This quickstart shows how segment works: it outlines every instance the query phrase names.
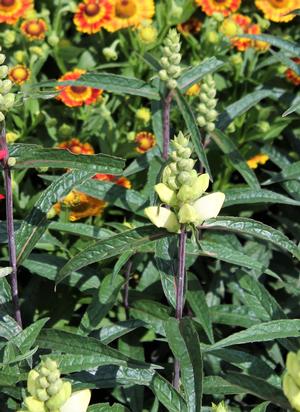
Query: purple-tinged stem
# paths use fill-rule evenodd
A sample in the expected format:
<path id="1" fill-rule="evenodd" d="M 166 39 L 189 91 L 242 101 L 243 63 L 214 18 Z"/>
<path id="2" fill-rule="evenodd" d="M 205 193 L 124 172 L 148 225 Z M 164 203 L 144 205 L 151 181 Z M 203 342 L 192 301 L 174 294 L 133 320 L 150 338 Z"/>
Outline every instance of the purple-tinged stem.
<path id="1" fill-rule="evenodd" d="M 14 311 L 14 317 L 18 324 L 22 327 L 22 321 L 20 308 L 18 291 L 17 270 L 17 260 L 16 255 L 15 234 L 14 227 L 13 206 L 12 180 L 10 167 L 7 162 L 8 158 L 8 154 L 7 157 L 1 161 L 3 169 L 4 175 L 4 179 L 6 202 L 6 219 L 7 229 L 8 243 L 9 259 L 12 270 L 10 277 L 11 286 L 12 300 Z M 6 136 L 5 127 L 3 127 L 1 131 L 0 142 L 0 149 L 7 149 Z"/>
<path id="2" fill-rule="evenodd" d="M 184 225 L 181 225 L 181 231 L 179 237 L 179 255 L 178 272 L 176 284 L 176 319 L 180 320 L 182 317 L 184 305 L 184 297 L 185 275 L 185 271 L 186 249 L 186 243 L 187 235 L 186 230 Z M 173 385 L 176 390 L 180 389 L 179 388 L 180 374 L 180 363 L 176 358 L 174 364 Z"/>
<path id="3" fill-rule="evenodd" d="M 127 264 L 125 276 L 126 277 L 126 281 L 124 291 L 124 304 L 127 320 L 129 317 L 129 283 L 132 266 L 132 260 L 129 260 Z"/>
<path id="4" fill-rule="evenodd" d="M 170 139 L 170 108 L 173 97 L 173 91 L 170 91 L 167 95 L 163 103 L 163 157 L 166 161 L 168 158 L 169 147 Z"/>

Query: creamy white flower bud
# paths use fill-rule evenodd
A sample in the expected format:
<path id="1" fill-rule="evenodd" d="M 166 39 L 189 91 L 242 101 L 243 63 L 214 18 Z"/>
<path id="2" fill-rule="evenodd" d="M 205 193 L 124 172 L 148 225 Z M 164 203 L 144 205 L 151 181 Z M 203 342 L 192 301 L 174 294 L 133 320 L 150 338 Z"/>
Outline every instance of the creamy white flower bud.
<path id="1" fill-rule="evenodd" d="M 0 56 L 0 65 L 2 65 L 6 59 L 6 56 L 5 55 L 1 53 Z"/>

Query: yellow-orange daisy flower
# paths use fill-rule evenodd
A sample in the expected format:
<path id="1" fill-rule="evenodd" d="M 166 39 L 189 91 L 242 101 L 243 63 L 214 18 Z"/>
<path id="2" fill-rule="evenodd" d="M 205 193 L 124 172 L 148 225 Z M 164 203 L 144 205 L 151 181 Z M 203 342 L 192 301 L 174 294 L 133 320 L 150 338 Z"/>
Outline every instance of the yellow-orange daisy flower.
<path id="1" fill-rule="evenodd" d="M 93 178 L 97 180 L 106 181 L 114 183 L 125 188 L 130 189 L 131 187 L 131 182 L 125 177 L 124 176 L 120 177 L 114 175 L 108 174 L 103 174 L 97 173 Z"/>
<path id="2" fill-rule="evenodd" d="M 47 25 L 44 19 L 31 19 L 30 20 L 26 20 L 22 23 L 20 28 L 21 28 L 22 33 L 31 41 L 36 40 L 41 40 L 45 38 L 45 34 L 47 30 Z"/>
<path id="3" fill-rule="evenodd" d="M 61 203 L 68 207 L 70 209 L 69 216 L 69 221 L 76 221 L 87 217 L 94 216 L 101 216 L 107 204 L 105 201 L 92 197 L 84 193 L 74 190 L 72 190 L 63 200 L 62 202 L 54 205 L 54 209 L 58 215 L 61 210 Z"/>
<path id="4" fill-rule="evenodd" d="M 135 142 L 137 145 L 135 149 L 138 153 L 144 153 L 148 151 L 154 147 L 156 143 L 156 139 L 154 135 L 149 132 L 144 131 L 137 133 L 137 134 L 135 138 Z"/>
<path id="5" fill-rule="evenodd" d="M 9 70 L 8 77 L 10 80 L 16 84 L 21 85 L 25 83 L 30 77 L 31 73 L 30 69 L 23 65 L 16 65 Z"/>
<path id="6" fill-rule="evenodd" d="M 285 71 L 285 75 L 288 81 L 292 82 L 294 85 L 299 86 L 300 86 L 300 77 L 295 71 L 290 68 L 289 68 Z M 292 59 L 296 64 L 300 65 L 300 58 L 294 58 Z"/>
<path id="7" fill-rule="evenodd" d="M 196 34 L 200 32 L 201 28 L 203 23 L 198 19 L 194 17 L 191 17 L 190 19 L 185 22 L 182 23 L 177 25 L 177 30 L 185 36 L 187 36 L 191 34 Z"/>
<path id="8" fill-rule="evenodd" d="M 270 47 L 269 43 L 262 41 L 255 40 L 251 42 L 251 46 L 261 51 L 265 51 Z M 252 34 L 257 35 L 261 34 L 261 29 L 259 25 L 257 24 L 252 24 L 248 27 L 247 32 L 247 34 Z"/>
<path id="9" fill-rule="evenodd" d="M 197 4 L 201 7 L 203 12 L 209 16 L 211 16 L 215 13 L 221 13 L 225 16 L 227 16 L 233 12 L 237 11 L 240 6 L 241 0 L 196 0 L 196 4 Z"/>
<path id="10" fill-rule="evenodd" d="M 28 11 L 33 9 L 33 0 L 1 0 L 0 3 L 0 23 L 4 23 L 13 25 L 14 24 L 18 21 L 20 17 L 24 17 L 24 16 Z"/>
<path id="11" fill-rule="evenodd" d="M 82 144 L 78 138 L 73 138 L 71 139 L 63 142 L 58 145 L 58 148 L 64 149 L 69 151 L 75 154 L 80 154 L 91 155 L 95 153 L 93 146 L 89 143 L 86 142 Z"/>
<path id="12" fill-rule="evenodd" d="M 111 0 L 85 0 L 78 5 L 73 20 L 76 27 L 78 31 L 89 34 L 92 34 L 100 31 L 104 24 L 110 20 L 112 16 L 113 7 Z"/>
<path id="13" fill-rule="evenodd" d="M 299 0 L 255 0 L 255 5 L 264 13 L 264 17 L 274 22 L 288 22 L 292 20 L 295 16 L 295 14 L 288 14 L 292 11 L 300 7 Z"/>
<path id="14" fill-rule="evenodd" d="M 112 18 L 108 22 L 104 24 L 105 29 L 111 32 L 114 32 L 120 29 L 126 28 L 131 26 L 138 27 L 141 25 L 142 21 L 152 19 L 153 15 L 154 17 L 155 9 L 154 0 L 111 0 L 113 4 L 113 11 Z"/>
<path id="15" fill-rule="evenodd" d="M 269 156 L 265 154 L 258 154 L 247 160 L 247 162 L 248 166 L 252 169 L 256 169 L 260 163 L 261 166 L 262 165 L 263 165 L 269 160 Z"/>
<path id="16" fill-rule="evenodd" d="M 57 90 L 61 91 L 57 98 L 59 100 L 69 107 L 76 107 L 84 105 L 82 104 L 89 105 L 99 100 L 103 91 L 102 90 L 84 86 L 78 86 L 74 85 L 72 86 L 57 86 Z M 58 80 L 60 82 L 79 79 L 81 75 L 85 73 L 85 70 L 78 69 L 74 69 L 72 72 L 68 72 L 64 75 Z"/>

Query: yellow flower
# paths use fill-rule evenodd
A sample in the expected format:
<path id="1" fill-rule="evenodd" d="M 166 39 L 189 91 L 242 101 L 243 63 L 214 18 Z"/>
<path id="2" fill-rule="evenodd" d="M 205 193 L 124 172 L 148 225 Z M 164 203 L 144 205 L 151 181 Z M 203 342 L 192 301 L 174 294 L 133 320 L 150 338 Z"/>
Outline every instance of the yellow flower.
<path id="1" fill-rule="evenodd" d="M 6 135 L 6 139 L 7 143 L 14 143 L 16 140 L 20 138 L 20 134 L 19 133 L 11 132 L 7 132 Z"/>
<path id="2" fill-rule="evenodd" d="M 21 85 L 25 83 L 30 77 L 31 73 L 30 69 L 28 68 L 24 65 L 16 65 L 9 70 L 8 77 L 11 81 L 19 85 Z"/>
<path id="3" fill-rule="evenodd" d="M 135 141 L 137 144 L 136 151 L 141 154 L 145 153 L 154 147 L 156 143 L 156 140 L 155 135 L 149 132 L 144 131 L 136 134 Z"/>
<path id="4" fill-rule="evenodd" d="M 262 165 L 263 165 L 269 160 L 269 156 L 265 154 L 258 154 L 247 160 L 247 162 L 248 166 L 252 169 L 256 169 L 260 163 L 261 166 Z"/>
<path id="5" fill-rule="evenodd" d="M 288 399 L 291 405 L 296 411 L 300 412 L 300 351 L 296 352 L 298 353 L 290 352 L 288 353 L 286 363 L 286 372 L 283 378 L 283 391 L 285 395 Z"/>
<path id="6" fill-rule="evenodd" d="M 180 229 L 180 225 L 175 213 L 170 210 L 166 208 L 162 207 L 150 206 L 152 207 L 147 207 L 145 210 L 145 214 L 154 225 L 160 228 L 164 228 L 168 231 L 172 233 L 178 233 Z"/>
<path id="7" fill-rule="evenodd" d="M 142 22 L 153 18 L 155 11 L 155 6 L 153 0 L 112 0 L 113 6 L 112 16 L 108 21 L 103 24 L 104 28 L 111 32 L 114 32 L 118 30 L 132 26 L 137 27 L 141 26 Z"/>
<path id="8" fill-rule="evenodd" d="M 149 44 L 150 44 L 156 41 L 158 33 L 156 28 L 154 26 L 150 25 L 149 26 L 141 27 L 139 31 L 139 37 L 142 42 L 142 43 Z"/>
<path id="9" fill-rule="evenodd" d="M 146 124 L 150 121 L 151 117 L 151 113 L 150 109 L 145 107 L 142 107 L 136 111 L 136 115 L 137 119 L 141 120 L 142 121 Z"/>
<path id="10" fill-rule="evenodd" d="M 299 8 L 299 0 L 255 0 L 255 4 L 259 9 L 263 11 L 265 18 L 270 20 L 274 22 L 289 22 L 297 16 L 294 14 L 288 14 L 292 11 Z"/>
<path id="11" fill-rule="evenodd" d="M 197 96 L 200 92 L 201 87 L 200 86 L 200 85 L 196 83 L 190 87 L 185 93 L 186 95 L 191 96 Z"/>

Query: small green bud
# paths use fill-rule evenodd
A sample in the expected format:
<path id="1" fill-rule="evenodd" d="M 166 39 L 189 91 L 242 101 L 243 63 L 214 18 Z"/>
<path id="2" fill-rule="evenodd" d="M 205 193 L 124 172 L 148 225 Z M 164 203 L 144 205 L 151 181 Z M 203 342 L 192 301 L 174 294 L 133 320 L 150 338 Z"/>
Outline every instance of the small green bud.
<path id="1" fill-rule="evenodd" d="M 197 110 L 202 113 L 205 114 L 208 112 L 208 109 L 206 105 L 207 104 L 201 103 L 197 106 Z"/>
<path id="2" fill-rule="evenodd" d="M 49 370 L 55 372 L 57 371 L 58 367 L 58 366 L 57 362 L 52 360 L 49 358 L 47 358 L 44 362 L 44 366 Z"/>
<path id="3" fill-rule="evenodd" d="M 7 77 L 8 71 L 9 70 L 8 67 L 9 66 L 3 65 L 1 66 L 0 67 L 0 78 L 2 79 L 6 77 Z"/>
<path id="4" fill-rule="evenodd" d="M 53 383 L 60 378 L 60 374 L 59 370 L 53 370 L 55 371 L 51 371 L 47 378 L 47 380 L 51 383 Z"/>
<path id="5" fill-rule="evenodd" d="M 0 80 L 0 93 L 4 95 L 5 95 L 10 91 L 12 87 L 12 83 L 11 80 L 7 79 L 5 80 Z"/>
<path id="6" fill-rule="evenodd" d="M 13 93 L 9 93 L 4 96 L 4 105 L 6 110 L 8 110 L 12 108 L 15 102 L 15 94 Z"/>
<path id="7" fill-rule="evenodd" d="M 15 157 L 9 157 L 7 161 L 7 165 L 10 167 L 16 166 L 15 165 L 17 161 Z"/>
<path id="8" fill-rule="evenodd" d="M 0 53 L 0 65 L 2 65 L 6 59 L 6 56 L 4 54 Z"/>
<path id="9" fill-rule="evenodd" d="M 199 98 L 201 102 L 206 103 L 210 100 L 206 93 L 207 92 L 203 92 L 201 91 L 199 95 Z"/>
<path id="10" fill-rule="evenodd" d="M 72 392 L 71 383 L 69 382 L 64 382 L 62 387 L 59 392 L 50 398 L 45 403 L 48 409 L 51 411 L 58 409 L 70 398 Z"/>
<path id="11" fill-rule="evenodd" d="M 68 138 L 72 136 L 73 132 L 73 128 L 67 124 L 64 123 L 59 127 L 58 132 L 59 136 L 63 138 Z"/>
<path id="12" fill-rule="evenodd" d="M 167 87 L 170 89 L 175 89 L 177 86 L 177 81 L 175 79 L 171 79 L 167 81 Z"/>
<path id="13" fill-rule="evenodd" d="M 37 389 L 36 391 L 36 395 L 37 399 L 43 402 L 47 401 L 49 398 L 49 396 L 46 390 L 47 389 Z"/>
<path id="14" fill-rule="evenodd" d="M 206 117 L 208 121 L 212 122 L 216 120 L 218 113 L 216 110 L 210 110 L 207 114 L 207 116 Z"/>
<path id="15" fill-rule="evenodd" d="M 197 212 L 194 208 L 194 207 L 188 204 L 184 204 L 180 209 L 178 213 L 178 219 L 181 224 L 198 224 L 199 220 L 199 216 Z"/>
<path id="16" fill-rule="evenodd" d="M 169 68 L 170 64 L 169 59 L 166 57 L 162 57 L 160 60 L 161 65 L 165 68 Z"/>
<path id="17" fill-rule="evenodd" d="M 163 54 L 167 57 L 171 57 L 173 54 L 169 47 L 165 46 L 163 49 Z"/>
<path id="18" fill-rule="evenodd" d="M 51 33 L 48 37 L 48 42 L 50 46 L 54 47 L 58 44 L 60 40 L 58 36 L 54 33 Z"/>
<path id="19" fill-rule="evenodd" d="M 55 395 L 61 390 L 63 383 L 64 382 L 60 379 L 59 379 L 49 385 L 47 389 L 47 393 L 51 396 Z"/>
<path id="20" fill-rule="evenodd" d="M 177 164 L 179 170 L 187 170 L 185 171 L 191 170 L 193 169 L 195 162 L 193 159 L 181 159 L 183 160 L 179 160 Z"/>
<path id="21" fill-rule="evenodd" d="M 47 377 L 41 377 L 38 381 L 40 387 L 45 389 L 46 388 L 50 385 L 49 384 L 46 378 Z"/>
<path id="22" fill-rule="evenodd" d="M 187 147 L 188 148 L 183 148 L 185 149 L 181 151 L 181 158 L 187 159 L 191 156 L 192 152 L 192 150 L 191 149 Z"/>
<path id="23" fill-rule="evenodd" d="M 37 383 L 37 379 L 39 378 L 39 374 L 36 370 L 32 369 L 28 374 L 27 383 L 27 389 L 30 394 L 30 395 L 34 396 L 36 395 Z"/>
<path id="24" fill-rule="evenodd" d="M 198 116 L 197 118 L 197 122 L 200 127 L 202 127 L 206 126 L 206 120 L 204 116 Z"/>
<path id="25" fill-rule="evenodd" d="M 178 173 L 177 164 L 176 162 L 171 162 L 168 166 L 170 169 L 172 175 L 176 175 Z"/>
<path id="26" fill-rule="evenodd" d="M 118 52 L 114 49 L 116 48 L 110 47 L 106 47 L 102 49 L 104 50 L 102 51 L 104 56 L 107 61 L 111 61 L 109 60 L 116 61 L 118 58 Z"/>
<path id="27" fill-rule="evenodd" d="M 210 99 L 214 98 L 216 95 L 216 90 L 214 89 L 212 89 L 208 91 L 207 94 Z"/>
<path id="28" fill-rule="evenodd" d="M 4 121 L 5 119 L 5 118 L 4 114 L 0 111 L 0 122 Z"/>
<path id="29" fill-rule="evenodd" d="M 182 57 L 180 53 L 174 53 L 176 54 L 172 54 L 170 57 L 170 62 L 173 64 L 178 65 L 180 62 Z"/>
<path id="30" fill-rule="evenodd" d="M 45 366 L 41 366 L 39 369 L 40 374 L 43 376 L 47 377 L 50 373 L 50 372 Z"/>
<path id="31" fill-rule="evenodd" d="M 170 176 L 167 180 L 167 185 L 168 185 L 170 189 L 175 190 L 175 191 L 178 190 L 178 186 L 176 182 L 176 177 L 174 176 Z"/>
<path id="32" fill-rule="evenodd" d="M 215 129 L 215 124 L 211 122 L 209 122 L 206 127 L 208 132 L 213 132 Z"/>
<path id="33" fill-rule="evenodd" d="M 159 72 L 159 76 L 162 81 L 167 81 L 169 78 L 168 74 L 166 70 L 160 70 Z"/>
<path id="34" fill-rule="evenodd" d="M 187 184 L 192 184 L 193 182 L 197 176 L 197 172 L 194 170 L 192 171 L 184 171 L 180 172 L 178 176 L 177 175 L 177 180 L 180 185 Z M 194 171 L 195 173 L 193 173 Z M 195 175 L 196 174 L 196 177 Z"/>

